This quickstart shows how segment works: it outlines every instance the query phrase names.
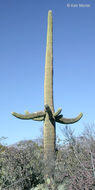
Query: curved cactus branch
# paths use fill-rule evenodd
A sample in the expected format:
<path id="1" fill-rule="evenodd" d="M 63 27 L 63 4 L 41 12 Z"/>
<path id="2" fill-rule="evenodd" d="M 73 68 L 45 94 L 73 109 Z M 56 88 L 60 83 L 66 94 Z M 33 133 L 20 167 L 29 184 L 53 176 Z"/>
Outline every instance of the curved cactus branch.
<path id="1" fill-rule="evenodd" d="M 32 118 L 32 120 L 37 121 L 44 121 L 45 117 L 45 116 L 42 117 Z"/>
<path id="2" fill-rule="evenodd" d="M 32 120 L 39 121 L 43 121 L 45 117 L 43 115 L 42 117 L 32 118 Z M 32 114 L 26 110 L 24 111 L 25 112 L 25 116 L 26 115 Z"/>
<path id="3" fill-rule="evenodd" d="M 57 110 L 58 111 L 53 114 L 55 118 L 56 117 L 59 116 L 60 112 L 61 114 L 62 109 L 60 108 Z"/>
<path id="4" fill-rule="evenodd" d="M 58 120 L 64 116 L 61 114 L 55 117 L 55 121 Z"/>
<path id="5" fill-rule="evenodd" d="M 28 120 L 31 119 L 35 119 L 35 120 L 39 118 L 42 120 L 42 116 L 44 119 L 45 115 L 45 112 L 41 111 L 40 112 L 36 112 L 28 114 L 25 115 L 14 112 L 12 112 L 12 115 L 20 119 L 24 119 Z"/>
<path id="6" fill-rule="evenodd" d="M 58 122 L 64 124 L 72 124 L 80 120 L 83 115 L 81 112 L 76 118 L 70 118 L 72 119 L 68 118 L 64 118 L 64 117 L 59 118 L 55 118 L 56 122 Z"/>

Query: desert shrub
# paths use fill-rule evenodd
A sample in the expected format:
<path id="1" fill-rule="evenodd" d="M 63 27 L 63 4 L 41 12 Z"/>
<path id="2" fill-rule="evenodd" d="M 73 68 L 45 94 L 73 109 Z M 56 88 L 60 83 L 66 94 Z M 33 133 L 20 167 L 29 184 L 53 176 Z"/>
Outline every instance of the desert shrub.
<path id="1" fill-rule="evenodd" d="M 83 189 L 88 190 L 94 190 L 95 188 L 95 133 L 91 132 L 91 130 L 87 128 L 83 135 L 79 137 L 75 137 L 73 133 L 70 129 L 69 127 L 66 127 L 63 132 L 66 136 L 65 140 L 62 145 L 57 145 L 56 157 L 54 175 L 54 181 L 53 181 L 48 178 L 47 177 L 47 181 L 44 181 L 44 174 L 46 171 L 45 165 L 43 157 L 43 145 L 37 145 L 37 143 L 32 141 L 22 141 L 14 146 L 6 147 L 4 151 L 0 155 L 0 180 L 1 188 L 2 190 L 4 189 L 11 190 L 11 187 L 13 187 L 13 190 L 17 190 L 17 187 L 19 187 L 23 190 L 47 190 L 49 189 L 54 190 L 54 188 L 57 190 L 79 190 Z"/>
<path id="2" fill-rule="evenodd" d="M 42 175 L 43 165 L 42 161 L 43 155 L 43 150 L 35 143 L 31 141 L 23 141 L 14 146 L 8 147 L 7 147 L 5 151 L 2 155 L 2 160 L 3 160 L 2 164 L 4 173 L 3 174 L 3 180 L 2 187 L 3 189 L 14 186 L 18 186 L 19 185 L 22 189 L 23 190 L 29 190 L 29 188 L 30 188 L 37 185 L 38 183 L 43 182 L 43 173 Z"/>
<path id="3" fill-rule="evenodd" d="M 79 190 L 83 189 L 88 190 L 94 190 L 95 188 L 95 133 L 92 131 L 90 130 L 93 128 L 86 128 L 84 133 L 83 135 L 79 137 L 75 137 L 73 133 L 70 128 L 66 126 L 66 127 L 63 132 L 66 138 L 65 137 L 66 142 L 63 144 L 58 152 L 56 161 L 56 165 L 55 180 L 57 184 L 63 183 L 66 190 Z"/>

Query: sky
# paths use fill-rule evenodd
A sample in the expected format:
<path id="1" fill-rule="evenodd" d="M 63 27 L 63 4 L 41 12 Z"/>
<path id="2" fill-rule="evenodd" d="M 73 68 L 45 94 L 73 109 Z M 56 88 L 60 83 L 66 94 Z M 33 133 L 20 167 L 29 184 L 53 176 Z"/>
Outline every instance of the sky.
<path id="1" fill-rule="evenodd" d="M 31 120 L 21 120 L 16 118 L 11 115 L 11 112 L 15 112 L 24 114 L 24 111 L 34 112 L 44 110 L 44 79 L 45 57 L 46 46 L 47 22 L 48 11 L 52 9 L 53 19 L 53 54 L 54 80 L 54 101 L 55 111 L 61 107 L 63 116 L 69 118 L 76 117 L 80 112 L 84 113 L 82 119 L 76 123 L 69 126 L 74 130 L 76 135 L 82 134 L 85 125 L 95 123 L 95 0 L 0 0 L 0 137 L 4 136 L 8 138 L 4 142 L 8 145 L 13 144 L 19 141 L 38 138 L 41 134 L 40 130 L 43 126 L 43 122 L 39 122 Z M 64 138 L 60 128 L 64 129 L 64 125 L 56 123 L 56 131 L 60 138 Z M 83 7 L 79 7 L 81 3 Z"/>

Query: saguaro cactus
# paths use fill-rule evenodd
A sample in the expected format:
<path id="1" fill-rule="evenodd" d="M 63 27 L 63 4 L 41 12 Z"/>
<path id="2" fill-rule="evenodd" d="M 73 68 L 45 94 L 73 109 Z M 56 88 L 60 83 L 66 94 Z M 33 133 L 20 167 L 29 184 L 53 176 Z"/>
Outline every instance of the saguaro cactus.
<path id="1" fill-rule="evenodd" d="M 53 93 L 53 44 L 52 31 L 53 27 L 52 20 L 52 13 L 51 9 L 48 13 L 48 19 L 47 38 L 46 54 L 45 67 L 45 71 L 44 90 L 44 111 L 35 112 L 33 113 L 29 113 L 29 112 L 23 115 L 15 112 L 11 112 L 13 113 L 11 114 L 20 119 L 32 119 L 38 121 L 44 121 L 44 156 L 45 160 L 50 160 L 54 158 L 55 154 L 56 139 L 56 135 L 55 122 L 58 122 L 62 124 L 71 124 L 77 122 L 81 118 L 83 114 L 81 113 L 75 118 L 70 119 L 64 118 L 62 114 L 60 114 L 62 110 L 59 108 L 57 112 L 54 112 Z"/>

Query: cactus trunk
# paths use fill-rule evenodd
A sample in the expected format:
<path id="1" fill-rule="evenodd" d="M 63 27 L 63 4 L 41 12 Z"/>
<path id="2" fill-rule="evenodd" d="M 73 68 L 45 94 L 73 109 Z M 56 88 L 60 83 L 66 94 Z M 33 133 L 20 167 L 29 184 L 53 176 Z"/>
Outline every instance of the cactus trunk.
<path id="1" fill-rule="evenodd" d="M 52 11 L 49 11 L 48 14 L 48 20 L 47 35 L 47 39 L 46 52 L 45 67 L 45 73 L 44 88 L 44 104 L 49 104 L 47 105 L 51 108 L 52 112 L 54 112 L 53 97 L 53 39 L 52 41 L 53 36 L 52 31 L 53 31 L 52 20 Z"/>
<path id="2" fill-rule="evenodd" d="M 46 53 L 45 72 L 44 89 L 44 104 L 49 106 L 51 113 L 54 113 L 53 96 L 53 52 L 52 31 L 53 30 L 52 23 L 52 11 L 49 11 L 48 14 L 48 21 L 47 36 L 47 40 Z M 49 114 L 47 110 L 46 112 L 46 116 L 44 122 L 44 156 L 45 160 L 49 160 L 54 158 L 55 150 L 55 143 L 56 139 L 55 128 L 55 121 L 53 117 L 49 117 Z"/>

